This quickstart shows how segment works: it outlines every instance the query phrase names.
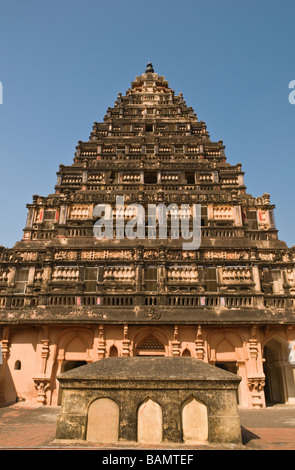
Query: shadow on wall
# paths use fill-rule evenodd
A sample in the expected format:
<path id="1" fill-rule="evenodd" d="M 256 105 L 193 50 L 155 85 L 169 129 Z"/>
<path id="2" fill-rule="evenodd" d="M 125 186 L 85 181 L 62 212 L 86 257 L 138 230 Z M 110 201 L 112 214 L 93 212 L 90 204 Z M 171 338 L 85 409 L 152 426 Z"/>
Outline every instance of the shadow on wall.
<path id="1" fill-rule="evenodd" d="M 21 401 L 21 397 L 18 397 L 14 382 L 8 365 L 7 364 L 4 370 L 4 364 L 0 364 L 0 375 L 1 379 L 0 384 L 0 406 L 7 405 L 14 403 L 18 401 Z M 19 368 L 19 364 L 15 364 L 15 367 Z"/>

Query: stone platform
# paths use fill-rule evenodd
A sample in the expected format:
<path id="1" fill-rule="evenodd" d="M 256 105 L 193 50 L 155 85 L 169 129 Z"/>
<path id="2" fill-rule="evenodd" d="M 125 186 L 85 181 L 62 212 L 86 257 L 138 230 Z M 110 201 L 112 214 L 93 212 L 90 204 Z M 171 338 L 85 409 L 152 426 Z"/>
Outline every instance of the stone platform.
<path id="1" fill-rule="evenodd" d="M 235 375 L 191 357 L 134 357 L 130 358 L 110 357 L 66 372 L 58 377 L 62 390 L 62 407 L 57 422 L 56 438 L 63 440 L 84 440 L 90 442 L 112 443 L 128 441 L 158 444 L 162 442 L 190 442 L 241 443 L 241 431 L 237 405 L 236 393 L 240 378 Z"/>

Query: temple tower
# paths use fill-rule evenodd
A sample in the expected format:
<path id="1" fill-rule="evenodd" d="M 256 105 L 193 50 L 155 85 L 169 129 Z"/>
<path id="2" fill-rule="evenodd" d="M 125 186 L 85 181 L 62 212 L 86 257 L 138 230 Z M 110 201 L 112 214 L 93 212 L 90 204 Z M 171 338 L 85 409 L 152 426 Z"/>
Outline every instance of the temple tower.
<path id="1" fill-rule="evenodd" d="M 274 217 L 274 207 L 267 192 L 255 197 L 247 193 L 241 163 L 231 165 L 227 160 L 224 141 L 212 142 L 205 122 L 199 121 L 192 107 L 187 105 L 182 94 L 177 94 L 149 62 L 144 73 L 136 78 L 123 96 L 120 92 L 113 107 L 108 108 L 102 122 L 95 122 L 87 142 L 78 141 L 72 165 L 60 164 L 54 193 L 44 196 L 34 195 L 31 203 L 27 204 L 28 214 L 22 239 L 11 248 L 0 248 L 0 322 L 2 345 L 0 372 L 2 403 L 25 399 L 54 405 L 61 401 L 56 375 L 77 366 L 111 356 L 191 356 L 237 374 L 242 378 L 238 393 L 241 407 L 264 407 L 267 401 L 295 404 L 294 366 L 295 306 L 294 250 L 279 239 Z M 195 207 L 200 211 L 201 246 L 188 245 L 195 218 Z M 107 231 L 103 239 L 96 231 L 103 216 L 108 220 Z M 167 237 L 159 236 L 163 219 L 167 220 Z M 106 212 L 98 211 L 105 204 Z"/>

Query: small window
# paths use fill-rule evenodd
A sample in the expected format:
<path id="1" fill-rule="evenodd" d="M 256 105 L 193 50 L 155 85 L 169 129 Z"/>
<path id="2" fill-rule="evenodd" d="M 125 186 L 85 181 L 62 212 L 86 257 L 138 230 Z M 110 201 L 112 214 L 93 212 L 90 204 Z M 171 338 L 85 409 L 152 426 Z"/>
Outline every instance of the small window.
<path id="1" fill-rule="evenodd" d="M 186 172 L 186 176 L 187 184 L 195 184 L 195 173 L 191 172 L 187 173 Z"/>
<path id="2" fill-rule="evenodd" d="M 257 213 L 257 211 L 256 210 L 252 210 L 247 212 L 248 226 L 249 229 L 252 230 L 258 230 Z"/>
<path id="3" fill-rule="evenodd" d="M 53 228 L 54 220 L 55 222 L 56 211 L 54 210 L 45 210 L 44 212 L 44 216 L 43 220 L 44 228 Z"/>
<path id="4" fill-rule="evenodd" d="M 273 286 L 273 293 L 276 294 L 283 294 L 284 292 L 283 283 L 282 274 L 280 270 L 272 270 L 271 273 L 272 280 Z"/>
<path id="5" fill-rule="evenodd" d="M 158 283 L 157 268 L 155 267 L 145 268 L 145 285 L 146 291 L 152 292 L 156 292 L 158 289 Z"/>
<path id="6" fill-rule="evenodd" d="M 98 276 L 98 268 L 96 267 L 87 267 L 89 268 L 85 268 L 84 276 L 85 284 L 85 292 L 96 292 L 96 287 Z"/>
<path id="7" fill-rule="evenodd" d="M 182 353 L 182 356 L 186 357 L 190 357 L 191 355 L 190 351 L 186 348 Z"/>
<path id="8" fill-rule="evenodd" d="M 157 182 L 157 172 L 147 172 L 149 173 L 145 173 L 144 178 L 144 182 L 147 184 L 156 184 Z"/>
<path id="9" fill-rule="evenodd" d="M 14 292 L 17 293 L 25 293 L 26 291 L 26 287 L 28 282 L 29 270 L 28 268 L 22 268 L 18 270 L 17 270 L 16 274 L 15 283 L 15 287 Z"/>
<path id="10" fill-rule="evenodd" d="M 34 211 L 30 209 L 29 208 L 26 222 L 26 227 L 32 227 L 33 219 Z"/>
<path id="11" fill-rule="evenodd" d="M 216 268 L 212 267 L 208 268 L 205 268 L 205 279 L 204 277 L 205 283 L 205 287 L 207 292 L 217 292 L 217 277 Z"/>
<path id="12" fill-rule="evenodd" d="M 145 131 L 148 132 L 153 132 L 153 125 L 151 124 L 146 124 Z"/>
<path id="13" fill-rule="evenodd" d="M 272 210 L 269 211 L 269 216 L 270 226 L 271 228 L 275 228 L 275 224 L 274 215 Z"/>
<path id="14" fill-rule="evenodd" d="M 208 215 L 207 206 L 202 206 L 201 209 L 201 226 L 207 226 L 208 224 Z"/>
<path id="15" fill-rule="evenodd" d="M 14 370 L 21 370 L 21 361 L 19 360 L 17 360 L 14 365 Z"/>
<path id="16" fill-rule="evenodd" d="M 117 347 L 113 345 L 110 349 L 109 354 L 110 357 L 118 357 L 118 351 Z"/>

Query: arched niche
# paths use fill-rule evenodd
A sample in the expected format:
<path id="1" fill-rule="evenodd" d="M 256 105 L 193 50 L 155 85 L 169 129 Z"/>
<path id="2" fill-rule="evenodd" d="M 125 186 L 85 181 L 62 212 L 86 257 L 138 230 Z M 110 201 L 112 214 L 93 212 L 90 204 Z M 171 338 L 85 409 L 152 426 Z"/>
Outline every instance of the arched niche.
<path id="1" fill-rule="evenodd" d="M 93 334 L 89 331 L 85 329 L 80 329 L 75 329 L 63 330 L 58 337 L 56 342 L 57 346 L 55 354 L 55 362 L 53 370 L 55 376 L 68 370 L 87 364 L 91 359 L 90 351 L 93 349 Z M 61 405 L 61 389 L 58 383 L 57 386 L 57 404 Z"/>
<path id="2" fill-rule="evenodd" d="M 185 357 L 190 357 L 191 355 L 191 351 L 190 353 L 189 349 L 185 348 L 187 349 L 184 349 L 181 355 Z"/>
<path id="3" fill-rule="evenodd" d="M 140 356 L 163 356 L 167 355 L 168 341 L 164 334 L 160 331 L 156 329 L 144 329 L 138 333 L 134 339 L 135 349 L 135 355 Z"/>
<path id="4" fill-rule="evenodd" d="M 78 358 L 81 360 L 86 360 L 87 356 L 87 344 L 83 337 L 77 334 L 77 335 L 73 336 L 70 340 L 66 345 L 65 350 L 65 361 L 74 360 Z"/>
<path id="5" fill-rule="evenodd" d="M 203 442 L 208 440 L 208 417 L 207 408 L 205 404 L 192 397 L 184 403 L 182 410 L 182 424 L 183 438 L 184 442 L 190 441 L 194 441 Z"/>
<path id="6" fill-rule="evenodd" d="M 110 348 L 109 353 L 109 357 L 118 357 L 118 350 L 116 346 L 114 345 L 113 344 Z"/>
<path id="7" fill-rule="evenodd" d="M 232 362 L 236 361 L 236 353 L 234 345 L 226 338 L 223 338 L 216 346 L 216 362 Z"/>
<path id="8" fill-rule="evenodd" d="M 240 335 L 235 331 L 228 329 L 223 331 L 217 330 L 213 331 L 208 337 L 208 342 L 210 353 L 210 360 L 214 362 L 234 362 L 239 361 L 244 359 L 243 341 Z"/>
<path id="9" fill-rule="evenodd" d="M 119 439 L 119 406 L 115 401 L 108 398 L 100 398 L 91 403 L 88 410 L 87 423 L 87 429 L 86 440 L 91 442 L 110 443 L 116 443 Z"/>
<path id="10" fill-rule="evenodd" d="M 72 329 L 70 330 L 66 330 L 61 333 L 57 340 L 56 357 L 58 361 L 64 360 L 89 361 L 90 359 L 90 352 L 93 348 L 93 342 L 94 338 L 93 333 L 85 329 Z"/>
<path id="11" fill-rule="evenodd" d="M 162 442 L 163 427 L 162 420 L 162 410 L 160 405 L 151 399 L 147 399 L 144 403 L 142 403 L 138 409 L 137 420 L 137 438 L 138 442 L 147 443 L 152 443 L 154 444 Z"/>
<path id="12" fill-rule="evenodd" d="M 166 352 L 165 344 L 162 337 L 156 332 L 152 331 L 148 331 L 145 335 L 140 338 L 136 345 L 135 350 L 135 354 L 138 356 L 165 356 Z"/>
<path id="13" fill-rule="evenodd" d="M 18 360 L 16 362 L 15 360 L 14 369 L 15 370 L 21 370 L 21 362 L 22 361 Z"/>

